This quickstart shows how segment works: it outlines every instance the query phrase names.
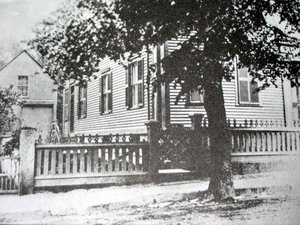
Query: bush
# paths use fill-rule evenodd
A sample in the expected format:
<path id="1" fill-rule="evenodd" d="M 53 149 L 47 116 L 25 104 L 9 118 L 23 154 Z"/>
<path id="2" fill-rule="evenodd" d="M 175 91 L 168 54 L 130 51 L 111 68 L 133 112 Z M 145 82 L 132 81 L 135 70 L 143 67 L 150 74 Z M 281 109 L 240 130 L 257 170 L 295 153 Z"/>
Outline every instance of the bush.
<path id="1" fill-rule="evenodd" d="M 12 139 L 7 142 L 4 146 L 3 152 L 2 155 L 7 156 L 12 156 L 13 152 L 17 150 L 19 150 L 19 144 L 20 134 L 20 130 L 15 130 L 17 131 L 14 131 L 12 135 Z"/>

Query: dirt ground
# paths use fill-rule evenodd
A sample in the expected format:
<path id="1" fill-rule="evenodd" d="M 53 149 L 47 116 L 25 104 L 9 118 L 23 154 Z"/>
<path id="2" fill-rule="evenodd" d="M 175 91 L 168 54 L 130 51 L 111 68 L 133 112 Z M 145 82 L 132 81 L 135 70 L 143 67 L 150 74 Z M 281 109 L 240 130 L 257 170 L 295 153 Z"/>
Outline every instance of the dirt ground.
<path id="1" fill-rule="evenodd" d="M 0 196 L 0 223 L 5 224 L 139 224 L 176 224 L 241 224 L 245 225 L 250 224 L 300 224 L 300 190 L 297 182 L 293 182 L 289 179 L 285 179 L 288 174 L 260 174 L 258 175 L 236 176 L 234 182 L 238 194 L 235 203 L 227 204 L 200 202 L 197 198 L 199 191 L 204 191 L 208 186 L 208 181 L 190 181 L 167 183 L 158 185 L 154 184 L 112 187 L 86 190 L 82 189 L 61 193 L 41 193 L 24 196 Z"/>

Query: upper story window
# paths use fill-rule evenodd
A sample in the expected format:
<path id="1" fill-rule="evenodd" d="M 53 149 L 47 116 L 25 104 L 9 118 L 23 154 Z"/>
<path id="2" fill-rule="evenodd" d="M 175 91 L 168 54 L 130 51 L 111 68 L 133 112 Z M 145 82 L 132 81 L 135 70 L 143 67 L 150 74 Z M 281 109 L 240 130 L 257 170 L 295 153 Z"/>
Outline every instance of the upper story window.
<path id="1" fill-rule="evenodd" d="M 125 81 L 126 103 L 127 108 L 136 108 L 143 107 L 144 103 L 144 81 L 143 83 L 144 75 L 144 60 L 142 60 L 131 63 L 126 71 Z"/>
<path id="2" fill-rule="evenodd" d="M 22 97 L 23 96 L 28 96 L 28 76 L 18 76 L 18 89 Z"/>
<path id="3" fill-rule="evenodd" d="M 258 86 L 257 84 L 253 84 L 252 82 L 252 78 L 249 73 L 247 68 L 240 68 L 242 69 L 238 69 L 237 73 L 238 83 L 238 91 L 239 103 L 242 104 L 259 104 L 259 96 L 257 91 L 256 90 Z"/>
<path id="4" fill-rule="evenodd" d="M 78 104 L 78 118 L 85 118 L 87 115 L 87 85 L 83 85 L 85 86 L 81 86 L 79 87 Z"/>
<path id="5" fill-rule="evenodd" d="M 99 82 L 99 110 L 101 114 L 104 113 L 111 113 L 112 111 L 112 74 L 109 69 L 101 74 L 101 76 Z"/>
<path id="6" fill-rule="evenodd" d="M 187 96 L 187 103 L 186 101 L 187 106 L 200 106 L 204 105 L 204 94 L 201 93 L 197 90 L 192 90 L 192 92 L 191 90 Z"/>

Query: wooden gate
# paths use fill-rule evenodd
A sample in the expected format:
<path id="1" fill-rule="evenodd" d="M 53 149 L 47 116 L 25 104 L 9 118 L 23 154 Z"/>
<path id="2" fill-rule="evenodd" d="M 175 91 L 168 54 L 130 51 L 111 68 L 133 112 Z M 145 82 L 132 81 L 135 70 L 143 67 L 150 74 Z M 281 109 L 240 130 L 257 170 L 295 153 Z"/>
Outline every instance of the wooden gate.
<path id="1" fill-rule="evenodd" d="M 19 157 L 15 157 L 5 156 L 4 157 L 0 157 L 0 194 L 15 194 L 19 193 Z"/>

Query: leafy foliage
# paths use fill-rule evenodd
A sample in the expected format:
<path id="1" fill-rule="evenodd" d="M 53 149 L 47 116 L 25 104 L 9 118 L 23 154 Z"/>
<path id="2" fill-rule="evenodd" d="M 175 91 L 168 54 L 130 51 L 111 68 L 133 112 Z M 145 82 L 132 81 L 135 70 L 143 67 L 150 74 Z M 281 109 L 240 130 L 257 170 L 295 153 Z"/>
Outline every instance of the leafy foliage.
<path id="1" fill-rule="evenodd" d="M 7 142 L 6 143 L 3 147 L 4 151 L 3 150 L 2 155 L 6 156 L 7 155 L 11 156 L 15 150 L 19 150 L 20 133 L 20 130 L 17 130 L 12 133 L 12 139 Z"/>
<path id="2" fill-rule="evenodd" d="M 202 89 L 206 82 L 211 82 L 205 76 L 212 68 L 220 68 L 220 77 L 229 78 L 233 68 L 233 60 L 238 54 L 239 58 L 239 67 L 245 66 L 251 68 L 251 73 L 256 81 L 265 81 L 264 86 L 268 86 L 280 78 L 289 78 L 294 86 L 299 84 L 299 61 L 295 61 L 299 55 L 299 32 L 300 26 L 299 11 L 300 5 L 299 1 L 270 1 L 250 0 L 234 1 L 230 0 L 213 2 L 206 0 L 197 1 L 185 0 L 159 0 L 153 1 L 129 0 L 117 0 L 108 5 L 109 1 L 89 0 L 85 1 L 77 0 L 56 12 L 56 18 L 44 22 L 43 28 L 38 31 L 36 39 L 30 43 L 35 46 L 42 55 L 46 62 L 46 70 L 54 78 L 61 81 L 71 78 L 84 82 L 88 80 L 97 73 L 97 66 L 102 59 L 107 56 L 115 60 L 128 57 L 125 52 L 137 53 L 147 46 L 162 43 L 173 38 L 187 37 L 178 51 L 174 51 L 163 60 L 165 72 L 163 81 L 175 80 L 182 88 L 181 95 L 192 89 Z M 284 52 L 281 50 L 287 45 L 288 51 Z M 286 60 L 292 56 L 292 60 Z"/>
<path id="3" fill-rule="evenodd" d="M 12 86 L 8 87 L 10 88 L 4 88 L 0 87 L 0 134 L 3 133 L 7 133 L 5 132 L 11 131 L 11 126 L 12 128 L 13 123 L 19 120 L 14 112 L 13 107 L 13 106 L 20 105 L 24 102 L 23 101 L 19 99 L 19 94 L 15 92 L 12 90 Z"/>

